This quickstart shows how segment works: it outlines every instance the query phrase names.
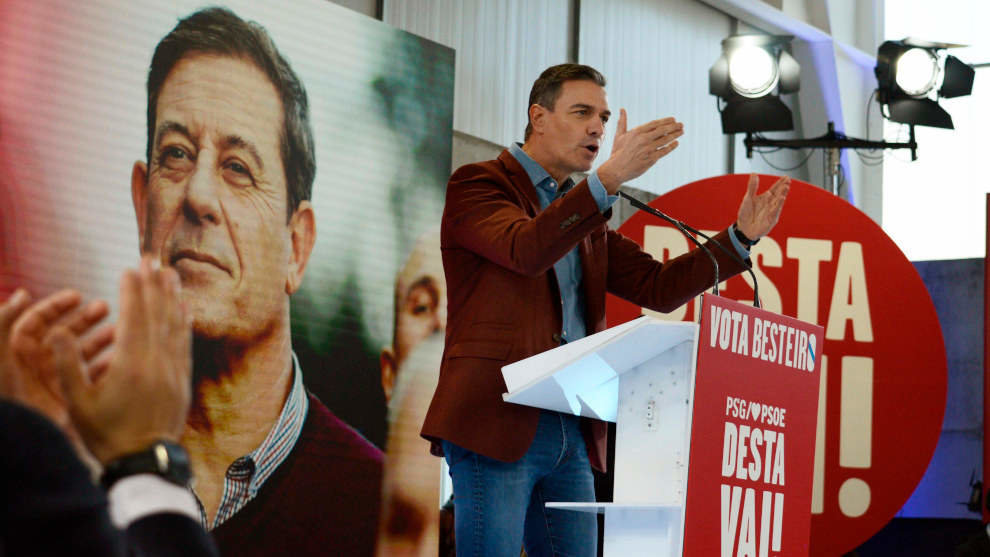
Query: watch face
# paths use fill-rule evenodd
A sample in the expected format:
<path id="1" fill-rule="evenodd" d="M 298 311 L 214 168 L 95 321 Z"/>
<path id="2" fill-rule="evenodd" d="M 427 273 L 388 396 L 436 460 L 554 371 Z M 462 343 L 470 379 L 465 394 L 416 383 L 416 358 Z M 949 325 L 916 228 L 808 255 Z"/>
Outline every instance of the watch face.
<path id="1" fill-rule="evenodd" d="M 188 455 L 184 448 L 177 444 L 169 441 L 158 441 L 146 450 L 125 456 L 107 464 L 104 470 L 102 482 L 105 488 L 109 488 L 113 483 L 122 478 L 129 476 L 148 473 L 157 475 L 170 482 L 184 487 L 188 486 L 191 476 L 191 469 Z"/>
<path id="2" fill-rule="evenodd" d="M 156 443 L 152 448 L 152 450 L 157 468 L 160 473 L 166 473 L 169 468 L 170 460 L 169 450 L 165 443 Z"/>
<path id="3" fill-rule="evenodd" d="M 191 469 L 188 454 L 184 448 L 178 444 L 167 441 L 161 441 L 155 445 L 156 456 L 159 451 L 165 454 L 166 466 L 160 469 L 160 475 L 171 481 L 184 485 L 188 484 L 191 476 Z"/>

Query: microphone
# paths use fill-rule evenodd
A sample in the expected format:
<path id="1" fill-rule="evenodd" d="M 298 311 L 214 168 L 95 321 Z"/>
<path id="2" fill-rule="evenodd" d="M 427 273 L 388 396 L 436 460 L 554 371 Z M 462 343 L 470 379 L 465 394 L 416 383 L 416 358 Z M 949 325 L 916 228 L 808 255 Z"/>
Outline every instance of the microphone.
<path id="1" fill-rule="evenodd" d="M 711 261 L 714 269 L 715 280 L 713 288 L 713 294 L 719 296 L 718 283 L 719 285 L 719 269 L 717 261 L 709 249 L 701 243 L 689 233 L 684 224 L 677 220 L 639 201 L 620 190 L 618 194 L 629 201 L 636 208 L 654 215 L 672 224 L 687 238 L 704 251 Z"/>
<path id="2" fill-rule="evenodd" d="M 736 253 L 735 249 L 729 249 L 717 241 L 687 224 L 677 220 L 654 208 L 640 201 L 620 190 L 617 194 L 627 200 L 637 209 L 655 216 L 672 224 L 690 240 L 703 249 L 712 261 L 715 271 L 716 282 L 713 291 L 718 296 L 718 265 L 712 253 L 691 234 L 692 233 L 700 236 L 713 244 L 724 253 L 745 268 L 753 280 L 754 294 L 754 307 L 760 308 L 761 306 L 758 290 L 758 283 L 752 268 Z"/>

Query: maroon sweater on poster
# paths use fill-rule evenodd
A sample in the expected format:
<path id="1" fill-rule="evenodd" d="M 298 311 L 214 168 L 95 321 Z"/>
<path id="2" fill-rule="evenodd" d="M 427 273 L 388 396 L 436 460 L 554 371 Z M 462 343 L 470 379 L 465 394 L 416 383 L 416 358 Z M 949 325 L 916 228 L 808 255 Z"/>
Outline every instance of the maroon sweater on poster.
<path id="1" fill-rule="evenodd" d="M 287 458 L 265 482 L 255 498 L 212 532 L 223 556 L 324 555 L 362 556 L 374 554 L 379 511 L 383 456 L 380 450 L 339 419 L 312 394 L 308 394 L 309 408 L 300 436 Z"/>

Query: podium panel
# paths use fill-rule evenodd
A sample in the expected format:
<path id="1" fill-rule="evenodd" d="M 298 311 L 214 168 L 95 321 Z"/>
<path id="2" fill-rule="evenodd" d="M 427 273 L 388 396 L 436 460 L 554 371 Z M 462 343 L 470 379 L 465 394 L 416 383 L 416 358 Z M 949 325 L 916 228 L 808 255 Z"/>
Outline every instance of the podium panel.
<path id="1" fill-rule="evenodd" d="M 686 341 L 621 374 L 619 382 L 619 413 L 616 429 L 615 479 L 613 492 L 614 500 L 626 503 L 648 503 L 671 505 L 682 505 L 687 488 L 688 457 L 694 375 L 694 342 Z"/>
<path id="2" fill-rule="evenodd" d="M 593 512 L 605 514 L 605 556 L 789 556 L 807 555 L 821 351 L 823 328 L 725 299 L 704 295 L 701 323 L 667 322 L 646 316 L 502 368 L 509 392 L 503 395 L 506 401 L 616 422 L 616 442 L 614 503 L 547 502 L 547 506 L 577 512 Z"/>
<path id="3" fill-rule="evenodd" d="M 654 318 L 643 317 L 503 367 L 503 375 L 509 392 L 502 395 L 505 401 L 612 422 L 617 422 L 619 375 L 642 364 L 684 342 L 697 343 L 698 324 L 662 321 Z"/>

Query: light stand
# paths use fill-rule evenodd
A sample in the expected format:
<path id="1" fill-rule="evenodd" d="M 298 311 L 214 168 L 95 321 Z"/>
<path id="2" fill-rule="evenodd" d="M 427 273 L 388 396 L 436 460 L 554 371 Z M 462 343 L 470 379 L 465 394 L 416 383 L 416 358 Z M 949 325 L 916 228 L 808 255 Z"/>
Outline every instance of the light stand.
<path id="1" fill-rule="evenodd" d="M 909 125 L 910 133 L 909 141 L 903 143 L 867 140 L 849 137 L 834 130 L 834 122 L 828 122 L 828 131 L 822 136 L 808 139 L 776 140 L 759 137 L 754 137 L 752 132 L 747 132 L 744 141 L 747 158 L 752 158 L 754 147 L 772 147 L 790 149 L 826 149 L 826 169 L 825 174 L 827 189 L 834 194 L 838 193 L 839 163 L 842 149 L 911 149 L 911 160 L 917 160 L 917 143 L 915 139 L 914 125 Z"/>

